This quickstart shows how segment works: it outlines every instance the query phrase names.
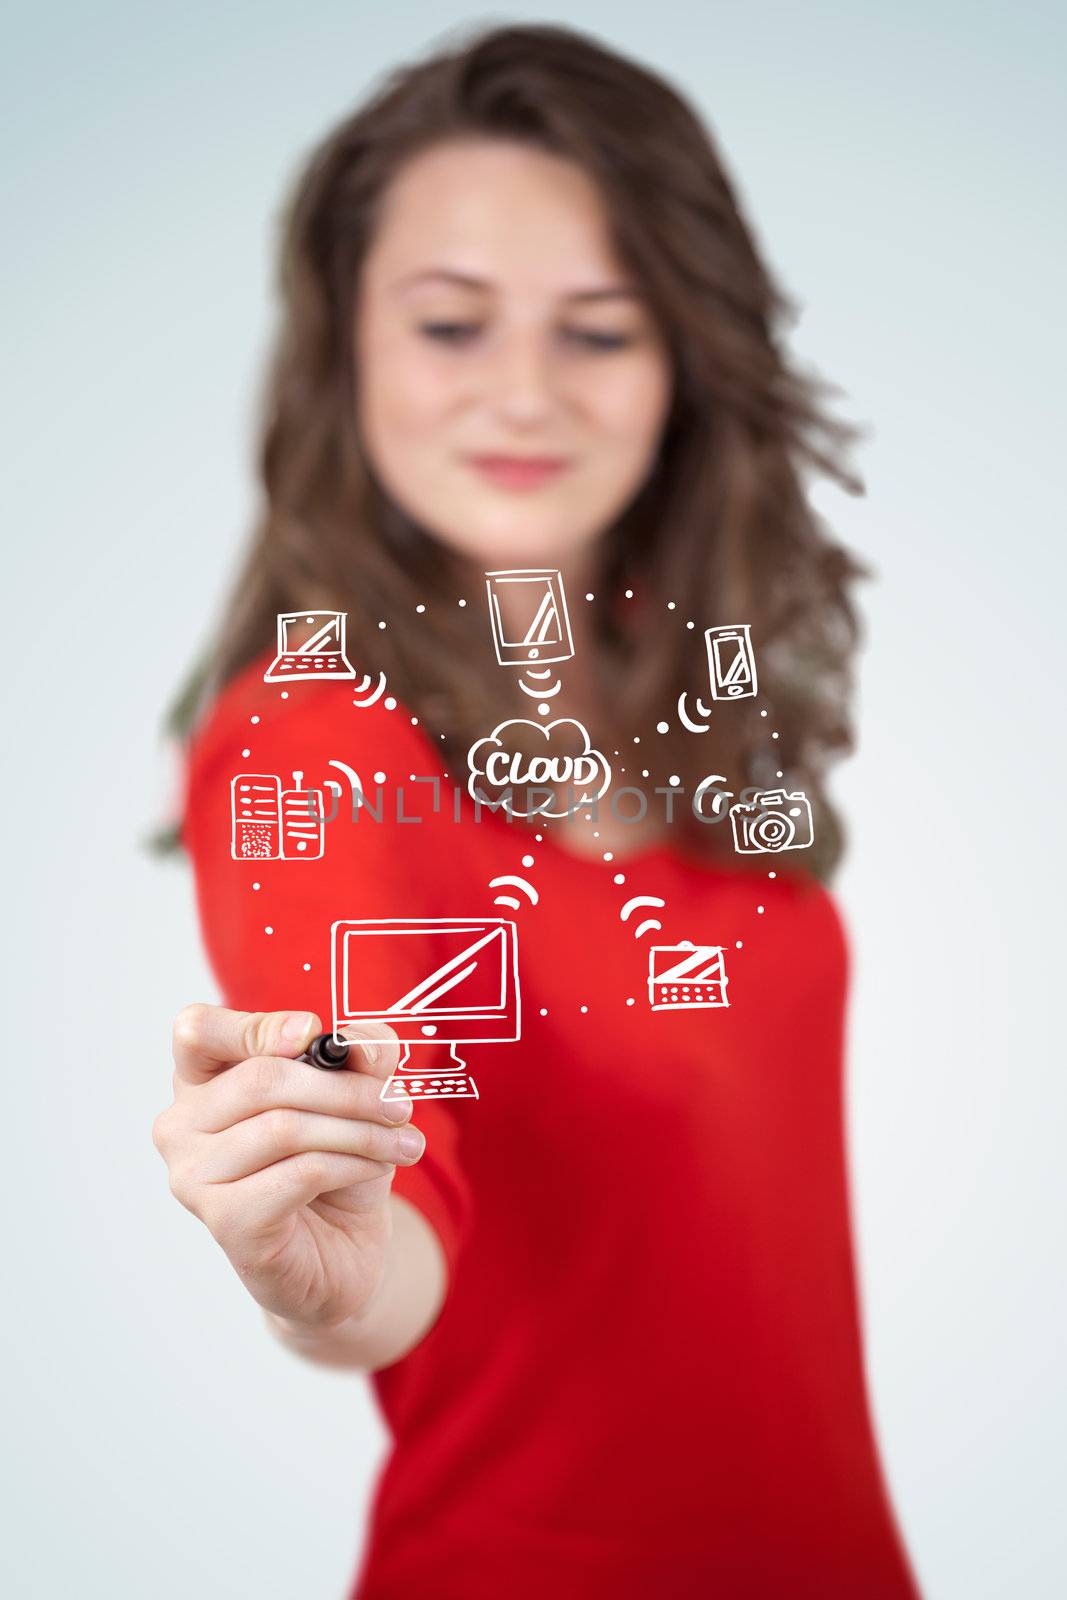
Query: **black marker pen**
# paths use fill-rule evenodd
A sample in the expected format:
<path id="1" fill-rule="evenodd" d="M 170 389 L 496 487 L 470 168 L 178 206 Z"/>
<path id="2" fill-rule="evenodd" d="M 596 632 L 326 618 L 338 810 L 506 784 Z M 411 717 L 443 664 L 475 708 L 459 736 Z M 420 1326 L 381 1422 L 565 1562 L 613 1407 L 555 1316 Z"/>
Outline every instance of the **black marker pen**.
<path id="1" fill-rule="evenodd" d="M 348 1065 L 349 1044 L 345 1041 L 339 1040 L 331 1033 L 321 1033 L 313 1039 L 305 1052 L 296 1058 L 323 1070 L 342 1070 Z"/>

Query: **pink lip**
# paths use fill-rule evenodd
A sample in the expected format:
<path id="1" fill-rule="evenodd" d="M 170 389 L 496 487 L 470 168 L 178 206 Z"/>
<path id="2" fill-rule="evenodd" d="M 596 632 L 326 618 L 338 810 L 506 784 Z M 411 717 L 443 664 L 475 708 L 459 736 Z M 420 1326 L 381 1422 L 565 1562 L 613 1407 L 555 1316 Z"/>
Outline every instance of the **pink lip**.
<path id="1" fill-rule="evenodd" d="M 497 455 L 468 456 L 469 463 L 499 486 L 517 489 L 531 488 L 537 486 L 562 470 L 568 464 L 564 458 L 554 457 L 517 457 Z"/>

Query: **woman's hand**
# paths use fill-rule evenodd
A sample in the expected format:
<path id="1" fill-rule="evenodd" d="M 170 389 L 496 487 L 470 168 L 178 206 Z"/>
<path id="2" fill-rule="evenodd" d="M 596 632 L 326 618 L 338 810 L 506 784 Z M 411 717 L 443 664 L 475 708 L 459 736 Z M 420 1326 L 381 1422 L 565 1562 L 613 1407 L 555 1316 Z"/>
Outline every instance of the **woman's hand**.
<path id="1" fill-rule="evenodd" d="M 174 1101 L 153 1122 L 153 1142 L 168 1165 L 171 1189 L 178 1200 L 207 1226 L 255 1300 L 269 1312 L 310 1327 L 329 1327 L 365 1312 L 379 1286 L 392 1225 L 389 1198 L 395 1164 L 411 1165 L 422 1153 L 426 1141 L 416 1128 L 405 1126 L 412 1110 L 410 1099 L 382 1101 L 381 1086 L 396 1068 L 400 1053 L 395 1032 L 384 1023 L 367 1023 L 344 1034 L 367 1043 L 352 1044 L 348 1069 L 326 1072 L 294 1059 L 322 1029 L 318 1017 L 306 1012 L 247 1013 L 194 1004 L 180 1012 L 173 1029 Z"/>

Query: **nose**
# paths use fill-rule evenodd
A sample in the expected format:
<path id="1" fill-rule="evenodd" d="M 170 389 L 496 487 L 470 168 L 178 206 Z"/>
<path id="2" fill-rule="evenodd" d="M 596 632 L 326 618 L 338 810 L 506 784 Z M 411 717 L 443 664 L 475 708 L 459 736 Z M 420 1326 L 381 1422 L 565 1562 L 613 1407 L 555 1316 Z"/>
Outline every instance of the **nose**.
<path id="1" fill-rule="evenodd" d="M 488 388 L 489 397 L 497 413 L 503 420 L 516 426 L 528 426 L 542 421 L 551 411 L 555 398 L 555 385 L 547 339 L 540 327 L 528 326 L 501 331 L 489 359 Z"/>

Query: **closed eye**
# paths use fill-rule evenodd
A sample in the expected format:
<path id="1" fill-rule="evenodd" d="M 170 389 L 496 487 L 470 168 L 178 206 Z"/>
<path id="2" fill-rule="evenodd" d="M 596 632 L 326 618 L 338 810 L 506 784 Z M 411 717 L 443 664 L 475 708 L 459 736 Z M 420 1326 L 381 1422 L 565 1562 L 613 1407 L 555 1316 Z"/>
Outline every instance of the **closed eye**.
<path id="1" fill-rule="evenodd" d="M 593 349 L 605 351 L 623 349 L 632 343 L 631 338 L 626 335 L 587 330 L 579 331 L 575 330 L 573 335 L 577 340 L 586 344 Z"/>
<path id="2" fill-rule="evenodd" d="M 453 343 L 460 342 L 467 336 L 477 331 L 477 325 L 457 323 L 440 323 L 421 324 L 419 330 L 422 334 L 440 341 Z"/>
<path id="3" fill-rule="evenodd" d="M 479 324 L 452 322 L 437 322 L 419 325 L 419 332 L 425 336 L 444 343 L 458 344 L 467 342 L 479 332 Z M 599 351 L 612 351 L 625 348 L 633 342 L 630 336 L 593 330 L 564 329 L 563 333 L 567 337 L 591 349 Z"/>

